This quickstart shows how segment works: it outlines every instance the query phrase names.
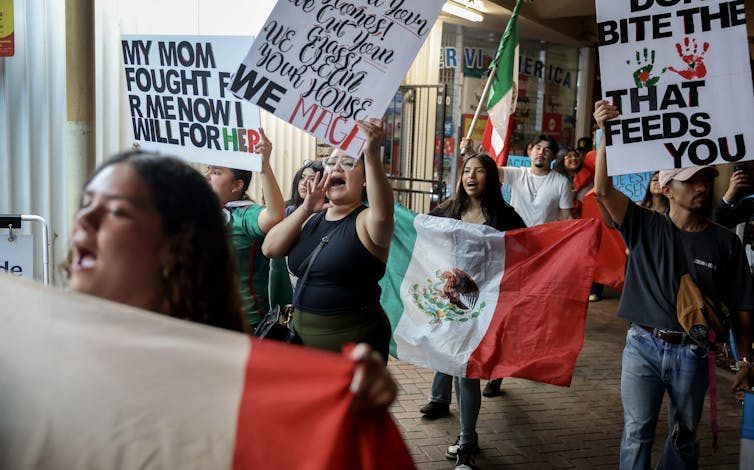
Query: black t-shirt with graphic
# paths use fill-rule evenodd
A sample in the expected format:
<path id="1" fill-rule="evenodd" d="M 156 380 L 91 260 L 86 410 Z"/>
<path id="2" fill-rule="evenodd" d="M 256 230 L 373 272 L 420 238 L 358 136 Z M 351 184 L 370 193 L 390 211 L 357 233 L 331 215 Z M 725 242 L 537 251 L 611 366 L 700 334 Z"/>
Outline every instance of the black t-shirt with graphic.
<path id="1" fill-rule="evenodd" d="M 689 273 L 705 294 L 727 306 L 732 311 L 754 309 L 754 281 L 748 267 L 741 242 L 735 235 L 723 227 L 711 222 L 708 228 L 699 232 L 689 232 L 678 230 L 666 216 L 630 203 L 620 229 L 623 238 L 630 251 L 624 287 L 617 314 L 626 320 L 648 326 L 681 331 L 676 314 L 676 295 L 680 276 L 674 243 L 674 231 L 683 249 L 686 259 L 679 261 L 687 264 Z"/>

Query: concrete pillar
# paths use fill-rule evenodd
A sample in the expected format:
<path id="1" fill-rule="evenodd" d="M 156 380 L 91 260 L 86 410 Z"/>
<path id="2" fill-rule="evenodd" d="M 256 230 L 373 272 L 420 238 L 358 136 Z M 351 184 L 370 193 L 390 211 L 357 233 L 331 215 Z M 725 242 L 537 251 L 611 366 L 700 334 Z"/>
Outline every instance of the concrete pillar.
<path id="1" fill-rule="evenodd" d="M 94 168 L 95 91 L 94 78 L 94 0 L 66 0 L 66 90 L 67 96 L 66 121 L 66 151 L 68 155 L 67 179 L 68 183 L 67 194 L 69 221 L 77 208 L 82 184 Z"/>

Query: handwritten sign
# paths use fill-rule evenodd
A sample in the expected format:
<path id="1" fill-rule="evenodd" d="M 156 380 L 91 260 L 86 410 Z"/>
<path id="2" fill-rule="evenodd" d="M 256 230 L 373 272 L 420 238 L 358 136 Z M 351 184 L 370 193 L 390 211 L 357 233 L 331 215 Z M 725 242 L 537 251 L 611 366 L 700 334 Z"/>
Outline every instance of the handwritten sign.
<path id="1" fill-rule="evenodd" d="M 139 36 L 127 35 L 122 37 L 122 50 L 126 88 L 134 139 L 143 149 L 177 156 L 195 162 L 256 171 L 261 170 L 261 157 L 253 152 L 260 139 L 258 129 L 260 125 L 259 108 L 235 98 L 227 89 L 239 61 L 253 41 L 253 37 L 191 36 Z"/>
<path id="2" fill-rule="evenodd" d="M 620 107 L 621 117 L 607 122 L 605 136 L 608 149 L 608 173 L 612 175 L 682 167 L 740 161 L 754 158 L 754 99 L 748 49 L 744 0 L 596 0 L 601 75 L 604 97 Z"/>
<path id="3" fill-rule="evenodd" d="M 253 103 L 332 146 L 337 146 L 356 157 L 365 142 L 358 129 L 356 121 L 383 115 L 401 80 L 438 16 L 444 0 L 413 2 L 402 0 L 279 0 L 243 62 L 238 68 L 231 89 L 237 96 Z"/>

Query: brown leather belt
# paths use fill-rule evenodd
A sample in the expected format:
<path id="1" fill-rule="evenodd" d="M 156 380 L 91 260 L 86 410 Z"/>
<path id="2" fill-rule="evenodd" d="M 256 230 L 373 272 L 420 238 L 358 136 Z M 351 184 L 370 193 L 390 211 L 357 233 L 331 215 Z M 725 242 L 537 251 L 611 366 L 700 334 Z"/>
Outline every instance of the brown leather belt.
<path id="1" fill-rule="evenodd" d="M 690 337 L 684 332 L 671 331 L 654 328 L 648 326 L 642 325 L 637 325 L 654 336 L 658 338 L 667 343 L 676 345 L 679 344 L 686 344 L 691 342 Z"/>

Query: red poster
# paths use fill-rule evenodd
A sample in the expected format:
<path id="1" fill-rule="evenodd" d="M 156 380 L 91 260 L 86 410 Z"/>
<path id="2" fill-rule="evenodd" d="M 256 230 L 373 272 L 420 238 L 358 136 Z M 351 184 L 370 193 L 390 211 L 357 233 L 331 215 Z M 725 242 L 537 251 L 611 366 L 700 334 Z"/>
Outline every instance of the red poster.
<path id="1" fill-rule="evenodd" d="M 557 113 L 545 113 L 543 116 L 542 130 L 543 134 L 547 135 L 551 137 L 557 141 L 561 141 L 562 121 L 562 115 Z"/>

